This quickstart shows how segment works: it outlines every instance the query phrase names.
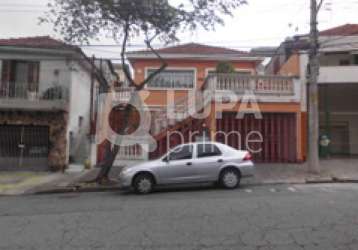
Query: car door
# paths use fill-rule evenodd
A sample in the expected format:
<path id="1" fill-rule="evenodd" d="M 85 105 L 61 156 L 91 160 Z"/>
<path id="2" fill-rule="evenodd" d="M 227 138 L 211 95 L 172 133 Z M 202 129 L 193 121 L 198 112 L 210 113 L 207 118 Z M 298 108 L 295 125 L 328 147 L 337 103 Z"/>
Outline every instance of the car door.
<path id="1" fill-rule="evenodd" d="M 200 181 L 215 181 L 217 180 L 221 164 L 224 164 L 223 154 L 219 147 L 214 144 L 208 143 L 204 143 L 202 144 L 197 144 L 197 153 L 195 161 L 195 168 L 197 177 L 196 178 Z"/>
<path id="2" fill-rule="evenodd" d="M 195 175 L 195 170 L 193 167 L 193 149 L 194 149 L 193 145 L 183 145 L 177 147 L 173 150 L 167 154 L 167 155 L 163 160 L 165 163 L 164 167 L 158 173 L 161 184 L 176 184 L 189 183 L 194 181 Z"/>

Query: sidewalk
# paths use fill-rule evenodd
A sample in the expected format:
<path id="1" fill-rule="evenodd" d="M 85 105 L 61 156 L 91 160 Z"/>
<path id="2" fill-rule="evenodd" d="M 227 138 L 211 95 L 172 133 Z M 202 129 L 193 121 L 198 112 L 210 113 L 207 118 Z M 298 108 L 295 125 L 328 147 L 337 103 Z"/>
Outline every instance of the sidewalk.
<path id="1" fill-rule="evenodd" d="M 253 182 L 257 184 L 297 183 L 311 183 L 334 182 L 358 182 L 358 159 L 331 159 L 327 160 L 321 160 L 321 173 L 318 175 L 313 174 L 308 172 L 308 163 L 300 164 L 263 164 L 257 165 L 255 178 L 254 178 Z"/>
<path id="2" fill-rule="evenodd" d="M 60 179 L 55 182 L 50 183 L 50 182 L 43 185 L 39 185 L 29 190 L 27 190 L 27 194 L 40 194 L 53 193 L 76 192 L 99 192 L 104 191 L 115 190 L 119 189 L 117 179 L 122 167 L 113 167 L 110 173 L 110 178 L 115 181 L 111 184 L 105 185 L 99 185 L 95 183 L 86 183 L 93 180 L 94 180 L 98 174 L 100 169 L 96 168 L 79 173 L 75 174 L 76 173 L 67 173 Z"/>
<path id="3" fill-rule="evenodd" d="M 115 181 L 108 185 L 89 184 L 85 183 L 96 178 L 99 169 L 86 170 L 62 173 L 16 173 L 0 172 L 0 195 L 40 194 L 49 193 L 78 192 L 98 192 L 103 191 L 118 190 L 118 183 L 116 180 L 122 168 L 114 166 L 109 177 Z M 333 159 L 321 161 L 321 174 L 317 175 L 311 174 L 307 172 L 307 164 L 257 164 L 255 177 L 251 179 L 243 180 L 243 184 L 254 185 L 281 184 L 327 183 L 342 182 L 351 182 L 358 183 L 358 159 Z"/>
<path id="4" fill-rule="evenodd" d="M 57 187 L 61 187 L 66 188 L 74 183 L 78 181 L 79 178 L 86 175 L 89 171 L 84 170 L 83 167 L 73 166 L 64 173 L 60 172 L 52 173 L 54 172 L 36 172 L 14 171 L 0 171 L 0 196 L 9 195 L 17 195 L 32 194 L 37 192 L 37 190 L 50 189 Z"/>
<path id="5" fill-rule="evenodd" d="M 331 160 L 325 160 L 321 161 L 321 165 L 322 171 L 320 175 L 316 175 L 308 173 L 307 168 L 307 164 L 258 164 L 256 167 L 256 173 L 253 179 L 242 180 L 244 184 L 255 185 L 282 184 L 294 184 L 317 183 L 351 182 L 358 183 L 358 160 L 356 159 L 349 160 L 345 159 L 333 159 Z M 86 184 L 89 180 L 93 180 L 96 176 L 99 170 L 100 169 L 94 169 L 89 171 L 78 178 L 76 178 L 69 182 L 67 186 L 46 186 L 41 189 L 38 189 L 36 193 L 77 192 L 95 192 L 113 190 L 113 191 L 118 190 L 118 183 L 115 182 L 110 185 L 100 186 L 96 184 Z M 111 172 L 111 178 L 115 181 L 122 167 L 114 167 Z"/>
<path id="6" fill-rule="evenodd" d="M 19 195 L 24 194 L 30 189 L 38 185 L 42 185 L 46 183 L 51 183 L 56 180 L 62 176 L 62 174 L 45 172 L 0 172 L 0 195 Z"/>

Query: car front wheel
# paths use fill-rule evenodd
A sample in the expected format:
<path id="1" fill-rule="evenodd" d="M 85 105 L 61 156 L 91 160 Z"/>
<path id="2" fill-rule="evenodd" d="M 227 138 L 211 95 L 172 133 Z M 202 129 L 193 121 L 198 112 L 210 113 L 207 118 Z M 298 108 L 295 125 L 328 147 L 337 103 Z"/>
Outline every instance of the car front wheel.
<path id="1" fill-rule="evenodd" d="M 240 183 L 240 173 L 235 169 L 232 168 L 224 170 L 223 171 L 220 175 L 219 181 L 222 187 L 226 188 L 227 189 L 234 189 L 238 187 Z"/>
<path id="2" fill-rule="evenodd" d="M 152 177 L 148 174 L 141 174 L 137 176 L 136 176 L 134 180 L 133 185 L 135 192 L 139 194 L 146 194 L 151 193 L 154 187 L 154 181 Z"/>

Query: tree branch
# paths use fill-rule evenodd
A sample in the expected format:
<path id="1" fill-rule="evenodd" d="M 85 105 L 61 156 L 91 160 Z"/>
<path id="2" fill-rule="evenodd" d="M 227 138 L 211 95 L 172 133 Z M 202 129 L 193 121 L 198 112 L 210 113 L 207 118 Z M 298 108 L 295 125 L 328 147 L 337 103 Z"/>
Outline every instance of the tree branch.
<path id="1" fill-rule="evenodd" d="M 130 26 L 128 18 L 125 23 L 124 31 L 124 35 L 122 43 L 121 59 L 123 71 L 128 81 L 130 86 L 136 87 L 136 85 L 128 69 L 128 67 L 126 67 L 125 60 L 125 56 L 127 44 L 128 39 L 129 35 L 129 32 Z"/>
<path id="2" fill-rule="evenodd" d="M 151 81 L 154 77 L 164 70 L 168 65 L 167 63 L 156 50 L 152 47 L 151 43 L 155 38 L 159 34 L 156 34 L 151 38 L 149 40 L 148 35 L 145 41 L 147 48 L 149 48 L 153 54 L 155 54 L 159 60 L 160 60 L 162 65 L 161 66 L 160 68 L 156 70 L 152 73 L 143 81 L 138 85 L 137 86 L 137 90 L 140 90 L 144 88 L 145 84 L 146 84 Z"/>
<path id="3" fill-rule="evenodd" d="M 320 11 L 321 7 L 323 6 L 324 0 L 320 0 L 320 1 L 317 7 L 317 12 Z"/>

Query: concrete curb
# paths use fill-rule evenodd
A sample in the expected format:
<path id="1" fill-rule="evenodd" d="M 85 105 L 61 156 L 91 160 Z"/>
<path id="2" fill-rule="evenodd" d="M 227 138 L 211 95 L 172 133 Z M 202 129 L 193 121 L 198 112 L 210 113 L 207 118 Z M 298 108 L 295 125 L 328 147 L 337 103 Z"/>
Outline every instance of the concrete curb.
<path id="1" fill-rule="evenodd" d="M 307 178 L 305 181 L 306 184 L 318 184 L 333 183 L 334 181 L 334 179 L 330 177 L 317 177 L 315 178 Z"/>
<path id="2" fill-rule="evenodd" d="M 334 177 L 330 177 L 332 178 L 320 178 L 306 179 L 306 184 L 318 184 L 335 183 L 358 183 L 358 179 L 346 178 Z"/>
<path id="3" fill-rule="evenodd" d="M 346 178 L 339 178 L 333 177 L 332 180 L 338 183 L 358 183 L 358 179 Z"/>
<path id="4" fill-rule="evenodd" d="M 103 192 L 111 192 L 118 191 L 122 190 L 118 187 L 117 186 L 113 187 L 82 187 L 82 188 L 78 186 L 70 186 L 72 187 L 56 188 L 47 190 L 39 191 L 32 194 L 37 195 L 53 194 L 70 193 L 84 193 Z"/>
<path id="5" fill-rule="evenodd" d="M 20 194 L 17 195 L 39 195 L 54 194 L 77 193 L 82 193 L 105 192 L 116 192 L 122 190 L 117 186 L 106 186 L 100 187 L 102 186 L 92 187 L 82 187 L 78 185 L 71 185 L 73 186 L 62 187 L 58 187 L 50 188 L 46 190 L 42 190 Z M 285 181 L 265 181 L 261 182 L 245 183 L 245 185 L 255 186 L 276 185 L 294 185 L 313 184 L 346 183 L 358 183 L 358 179 L 347 178 L 329 177 L 324 177 L 320 178 L 319 177 L 315 178 L 308 178 L 304 180 L 300 181 L 291 181 L 293 182 Z M 0 194 L 0 197 L 17 196 L 15 195 L 4 195 Z"/>

